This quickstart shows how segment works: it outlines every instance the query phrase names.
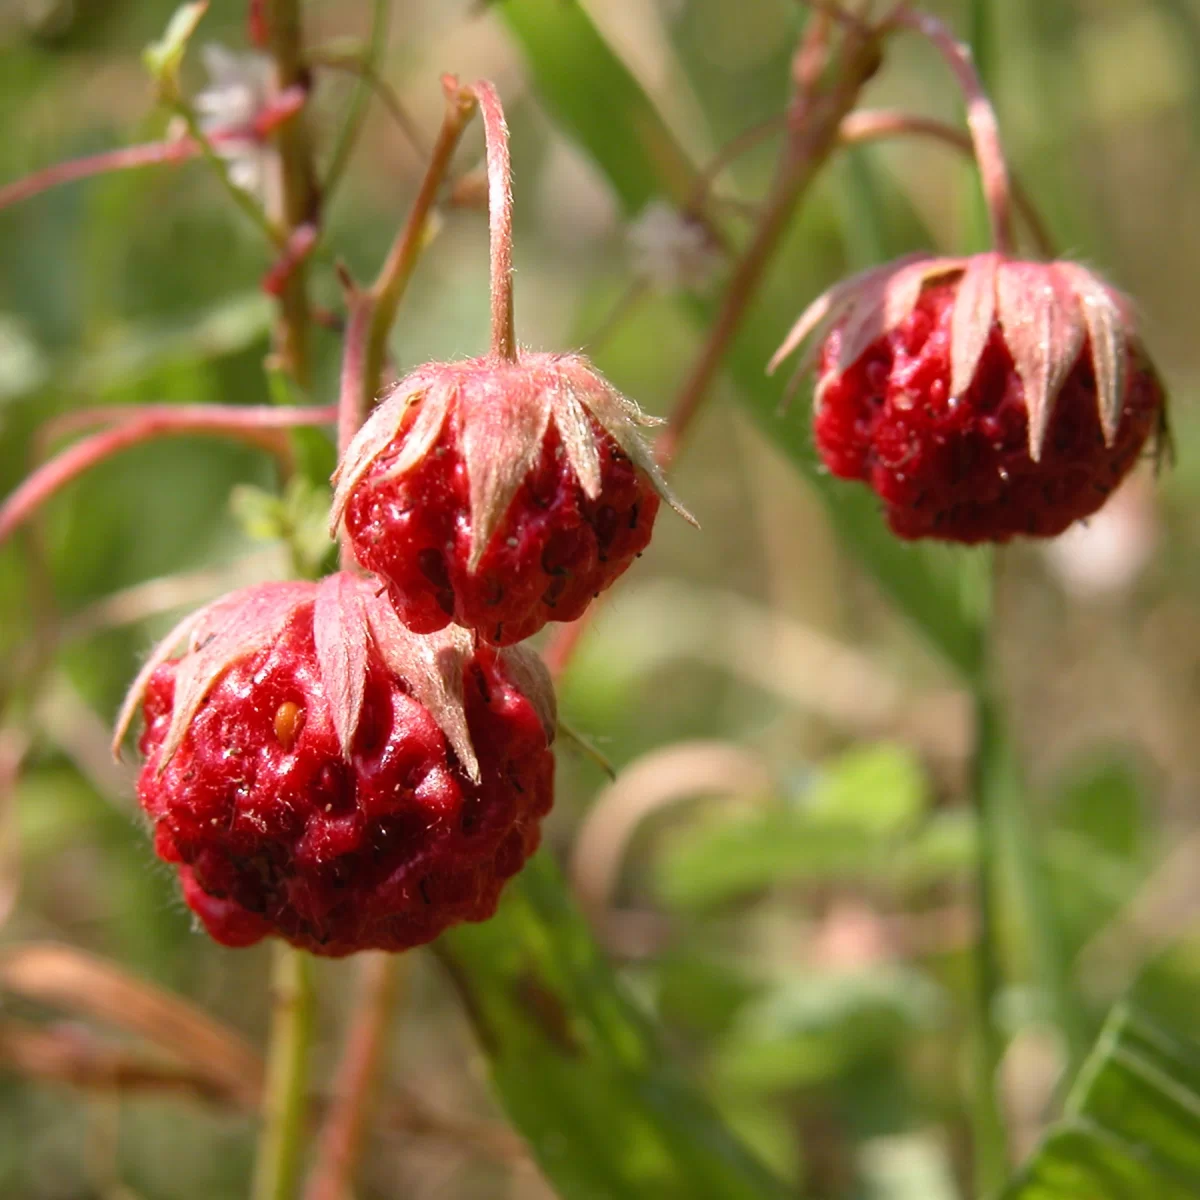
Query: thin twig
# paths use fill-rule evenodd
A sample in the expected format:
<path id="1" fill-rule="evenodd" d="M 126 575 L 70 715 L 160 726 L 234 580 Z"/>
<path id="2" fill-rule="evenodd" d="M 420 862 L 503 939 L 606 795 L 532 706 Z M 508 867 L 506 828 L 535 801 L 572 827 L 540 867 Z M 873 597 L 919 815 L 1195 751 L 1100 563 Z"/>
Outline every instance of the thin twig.
<path id="1" fill-rule="evenodd" d="M 371 289 L 371 294 L 374 301 L 364 374 L 364 380 L 375 381 L 381 377 L 388 337 L 401 299 L 423 248 L 426 227 L 440 188 L 448 172 L 454 151 L 476 107 L 475 97 L 451 76 L 442 79 L 446 102 L 446 111 L 424 175 L 404 226 L 398 234 Z"/>
<path id="2" fill-rule="evenodd" d="M 172 111 L 181 119 L 192 141 L 234 203 L 264 235 L 273 246 L 280 249 L 287 243 L 287 232 L 270 217 L 252 195 L 233 180 L 228 163 L 218 152 L 214 138 L 202 128 L 194 111 L 181 97 L 171 102 Z"/>
<path id="3" fill-rule="evenodd" d="M 127 146 L 64 162 L 57 163 L 0 187 L 0 211 L 58 186 L 112 172 L 166 164 L 176 164 L 192 160 L 201 153 L 201 146 L 192 138 L 180 138 L 157 142 Z"/>
<path id="4" fill-rule="evenodd" d="M 276 131 L 280 163 L 280 210 L 275 219 L 282 233 L 280 247 L 288 245 L 296 231 L 307 224 L 320 228 L 320 203 L 307 120 L 303 110 Z M 311 370 L 309 340 L 311 320 L 307 262 L 300 260 L 283 283 L 276 334 L 276 353 L 301 390 L 309 387 Z M 275 63 L 275 90 L 279 95 L 297 87 L 308 92 L 309 80 L 304 51 L 300 0 L 270 0 L 267 17 L 268 52 Z"/>
<path id="5" fill-rule="evenodd" d="M 171 1066 L 138 1052 L 112 1047 L 78 1024 L 45 1026 L 7 1018 L 0 1022 L 0 1068 L 38 1082 L 47 1082 L 124 1099 L 147 1098 L 164 1092 L 229 1111 L 251 1111 L 257 1106 L 261 1085 L 261 1062 L 246 1088 L 187 1064 Z M 387 1097 L 382 1104 L 382 1129 L 388 1134 L 434 1140 L 508 1164 L 526 1162 L 529 1154 L 520 1138 L 502 1123 L 444 1115 L 403 1093 Z M 316 1095 L 313 1106 L 319 1112 L 332 1102 Z"/>
<path id="6" fill-rule="evenodd" d="M 347 297 L 348 313 L 344 344 L 338 408 L 337 443 L 339 458 L 344 453 L 366 417 L 379 384 L 378 376 L 371 378 L 367 370 L 368 342 L 375 306 L 374 298 L 368 293 L 353 290 Z"/>
<path id="7" fill-rule="evenodd" d="M 739 260 L 718 313 L 699 356 L 681 388 L 656 448 L 660 463 L 669 466 L 690 426 L 741 323 L 777 246 L 810 182 L 835 146 L 841 122 L 852 109 L 862 87 L 878 65 L 878 47 L 873 39 L 847 36 L 839 82 L 830 92 L 815 96 L 803 105 L 802 120 L 794 115 L 795 131 L 786 147 L 775 187 L 748 247 Z"/>
<path id="8" fill-rule="evenodd" d="M 385 1058 L 386 1039 L 395 1002 L 400 958 L 381 952 L 373 952 L 359 957 L 359 992 L 318 1143 L 315 1163 L 305 1190 L 306 1200 L 343 1200 L 350 1188 L 366 1131 L 370 1103 L 378 1085 Z"/>
<path id="9" fill-rule="evenodd" d="M 513 210 L 512 176 L 508 129 L 499 97 L 490 81 L 479 81 L 470 88 L 478 103 L 485 130 L 489 209 L 491 320 L 491 353 L 497 359 L 515 361 L 517 356 L 513 303 L 512 240 Z"/>
<path id="10" fill-rule="evenodd" d="M 10 946 L 0 953 L 0 991 L 98 1020 L 146 1039 L 182 1063 L 187 1064 L 247 1105 L 257 1102 L 261 1064 L 252 1046 L 187 1001 L 129 973 L 115 965 L 77 949 L 51 943 L 27 943 Z"/>
<path id="11" fill-rule="evenodd" d="M 840 133 L 841 141 L 848 145 L 910 135 L 927 137 L 947 145 L 969 156 L 974 156 L 974 143 L 969 133 L 939 120 L 892 110 L 860 110 L 849 115 L 842 123 Z M 1053 240 L 1030 195 L 1014 175 L 1010 180 L 1013 202 L 1025 221 L 1039 253 L 1047 259 L 1055 258 L 1057 251 Z"/>
<path id="12" fill-rule="evenodd" d="M 119 451 L 164 436 L 208 435 L 240 440 L 278 455 L 284 463 L 290 462 L 290 446 L 279 430 L 307 425 L 332 424 L 336 419 L 336 410 L 327 408 L 244 408 L 233 406 L 204 405 L 196 406 L 133 406 L 129 411 L 129 419 L 111 429 L 81 440 L 27 477 L 0 507 L 0 544 L 63 486 Z"/>
<path id="13" fill-rule="evenodd" d="M 878 67 L 878 45 L 873 37 L 850 33 L 845 39 L 840 80 L 828 93 L 797 97 L 799 103 L 790 115 L 791 135 L 785 146 L 772 193 L 759 219 L 754 235 L 737 263 L 716 318 L 697 359 L 682 386 L 655 449 L 661 465 L 669 467 L 691 427 L 712 382 L 746 314 L 774 252 L 816 172 L 837 144 L 841 123 L 852 110 L 862 87 Z M 581 619 L 560 628 L 544 650 L 544 659 L 552 675 L 558 677 L 568 666 L 597 610 L 595 602 Z M 797 55 L 803 56 L 807 49 L 802 45 Z"/>
<path id="14" fill-rule="evenodd" d="M 1003 738 L 995 705 L 984 692 L 976 694 L 976 742 L 973 765 L 972 792 L 980 829 L 979 865 L 975 875 L 978 934 L 974 946 L 975 972 L 974 987 L 975 1017 L 973 1022 L 976 1062 L 973 1094 L 977 1196 L 984 1197 L 998 1196 L 1008 1178 L 1008 1137 L 998 1093 L 998 1072 L 1005 1048 L 996 1010 L 1003 978 L 998 946 L 997 907 L 999 897 L 1001 841 L 1003 837 Z"/>
<path id="15" fill-rule="evenodd" d="M 396 118 L 413 145 L 421 145 L 407 114 L 381 78 L 379 72 L 387 42 L 391 0 L 372 0 L 371 21 L 364 52 L 354 66 L 345 58 L 337 58 L 319 51 L 309 52 L 310 64 L 357 70 L 359 77 L 333 148 L 323 182 L 323 190 L 327 202 L 337 188 L 349 163 L 361 131 L 373 88 Z"/>
<path id="16" fill-rule="evenodd" d="M 909 29 L 923 36 L 934 45 L 953 72 L 966 101 L 968 125 L 970 129 L 992 230 L 993 248 L 1001 254 L 1011 254 L 1013 247 L 1012 212 L 1012 191 L 1006 157 L 1003 150 L 996 113 L 972 59 L 970 48 L 957 40 L 947 26 L 930 14 L 903 7 L 889 19 L 893 27 Z"/>
<path id="17" fill-rule="evenodd" d="M 312 1030 L 314 1002 L 310 963 L 305 953 L 280 942 L 275 948 L 275 963 L 272 979 L 272 1017 L 263 1098 L 263 1118 L 251 1194 L 252 1200 L 290 1200 L 295 1195 L 301 1170 L 307 1120 L 308 1048 Z"/>

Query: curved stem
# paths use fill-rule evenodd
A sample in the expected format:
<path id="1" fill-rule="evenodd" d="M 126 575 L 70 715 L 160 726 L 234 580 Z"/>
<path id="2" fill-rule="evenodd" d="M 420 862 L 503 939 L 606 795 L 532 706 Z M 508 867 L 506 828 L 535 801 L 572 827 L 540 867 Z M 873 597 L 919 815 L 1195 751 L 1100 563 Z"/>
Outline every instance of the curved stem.
<path id="1" fill-rule="evenodd" d="M 513 199 L 509 133 L 500 99 L 493 85 L 487 81 L 478 81 L 469 89 L 478 102 L 485 132 L 488 182 L 491 280 L 491 354 L 500 360 L 515 361 L 517 357 L 513 306 L 512 251 Z"/>
<path id="2" fill-rule="evenodd" d="M 370 27 L 368 32 L 365 53 L 352 64 L 360 73 L 344 119 L 335 141 L 323 182 L 326 203 L 341 180 L 357 142 L 367 110 L 367 103 L 374 88 L 394 115 L 396 111 L 391 102 L 394 97 L 379 75 L 379 67 L 387 42 L 391 0 L 372 0 Z M 348 60 L 321 59 L 318 53 L 310 53 L 308 61 L 314 64 L 324 63 L 331 66 L 348 66 Z M 400 120 L 407 136 L 412 140 L 413 130 L 401 108 Z"/>
<path id="3" fill-rule="evenodd" d="M 904 7 L 889 19 L 892 26 L 917 32 L 931 42 L 953 71 L 966 100 L 967 119 L 973 142 L 991 225 L 994 250 L 1002 254 L 1011 254 L 1013 246 L 1012 225 L 1012 190 L 995 111 L 972 59 L 970 48 L 957 40 L 947 26 L 931 15 Z"/>
<path id="4" fill-rule="evenodd" d="M 308 124 L 302 111 L 276 130 L 280 169 L 280 192 L 277 218 L 285 247 L 297 231 L 308 224 L 320 228 L 320 198 L 316 182 Z M 285 368 L 302 390 L 310 383 L 310 345 L 311 308 L 308 293 L 308 265 L 302 258 L 287 275 L 279 300 L 280 313 L 275 336 L 276 351 Z M 303 33 L 299 0 L 268 0 L 266 16 L 267 51 L 275 63 L 275 92 L 282 94 L 296 87 L 307 93 L 309 78 L 304 58 Z"/>
<path id="5" fill-rule="evenodd" d="M 97 433 L 70 447 L 27 477 L 0 507 L 0 544 L 62 487 L 117 452 L 161 436 L 200 435 L 220 436 L 239 440 L 275 453 L 286 463 L 290 462 L 290 446 L 279 431 L 296 426 L 329 424 L 337 419 L 335 408 L 242 408 L 231 406 L 199 405 L 195 406 L 136 406 L 128 410 L 128 418 L 112 429 Z M 60 422 L 56 428 L 79 427 L 90 421 L 123 418 L 125 409 L 107 409 L 77 414 L 72 421 Z"/>
<path id="6" fill-rule="evenodd" d="M 974 691 L 976 729 L 971 776 L 973 799 L 979 825 L 979 860 L 975 878 L 976 904 L 980 931 L 975 942 L 974 1017 L 975 1065 L 973 1103 L 974 1151 L 977 1196 L 984 1197 L 998 1196 L 1008 1177 L 1007 1133 L 998 1095 L 999 1071 L 1004 1051 L 1003 1036 L 997 1024 L 997 1008 L 1004 973 L 999 959 L 997 909 L 1000 871 L 999 867 L 1005 780 L 1004 744 L 998 714 L 984 680 Z"/>
<path id="7" fill-rule="evenodd" d="M 339 458 L 343 455 L 364 420 L 378 384 L 378 378 L 369 378 L 366 371 L 369 332 L 374 309 L 370 296 L 363 293 L 352 293 L 349 298 L 349 310 L 345 334 L 337 419 L 337 446 Z"/>
<path id="8" fill-rule="evenodd" d="M 359 957 L 359 991 L 317 1149 L 317 1159 L 305 1191 L 306 1200 L 342 1200 L 348 1194 L 366 1131 L 369 1106 L 379 1081 L 389 1024 L 397 992 L 399 957 L 375 951 Z"/>
<path id="9" fill-rule="evenodd" d="M 382 373 L 388 335 L 401 299 L 424 245 L 427 224 L 441 185 L 447 174 L 454 151 L 475 109 L 476 100 L 469 90 L 461 88 L 455 78 L 448 76 L 442 80 L 447 105 L 442 125 L 430 156 L 430 160 L 405 224 L 397 236 L 370 292 L 374 303 L 369 336 L 364 376 L 374 390 Z"/>
<path id="10" fill-rule="evenodd" d="M 128 146 L 52 165 L 0 187 L 0 211 L 57 186 L 116 171 L 156 165 L 181 163 L 197 157 L 201 152 L 200 146 L 192 137 Z"/>
<path id="11" fill-rule="evenodd" d="M 696 177 L 685 210 L 692 213 L 698 212 L 719 176 L 737 159 L 759 145 L 773 135 L 786 131 L 788 120 L 786 113 L 776 113 L 739 133 L 717 151 Z"/>
<path id="12" fill-rule="evenodd" d="M 198 151 L 233 202 L 263 234 L 270 243 L 277 248 L 283 248 L 288 236 L 249 192 L 234 182 L 228 165 L 215 149 L 219 138 L 202 130 L 194 110 L 181 99 L 172 103 L 172 111 L 181 119 Z"/>
<path id="13" fill-rule="evenodd" d="M 850 114 L 842 123 L 840 137 L 844 144 L 858 144 L 899 136 L 922 136 L 939 141 L 969 156 L 974 155 L 974 144 L 970 134 L 937 119 L 890 110 L 861 110 Z M 1053 240 L 1030 195 L 1016 176 L 1010 176 L 1013 203 L 1026 223 L 1039 253 L 1049 260 L 1058 254 Z"/>
<path id="14" fill-rule="evenodd" d="M 790 122 L 793 131 L 784 149 L 776 183 L 751 240 L 738 261 L 716 317 L 698 357 L 678 393 L 667 424 L 656 445 L 656 455 L 665 469 L 670 466 L 690 428 L 760 285 L 774 253 L 810 183 L 836 145 L 842 122 L 852 109 L 862 89 L 879 64 L 876 37 L 852 24 L 844 40 L 838 81 L 827 93 L 800 94 Z M 561 628 L 545 649 L 544 659 L 555 678 L 566 669 L 598 607 L 594 602 L 582 618 Z M 803 56 L 808 46 L 802 44 L 799 54 Z"/>
<path id="15" fill-rule="evenodd" d="M 378 369 L 372 374 L 368 369 L 371 327 L 378 306 L 371 294 L 348 288 L 348 316 L 345 334 L 337 416 L 337 450 L 340 461 L 369 411 L 380 382 Z M 348 538 L 342 537 L 340 549 L 340 565 L 342 570 L 350 570 L 355 566 L 356 560 Z"/>
<path id="16" fill-rule="evenodd" d="M 296 1193 L 299 1180 L 307 1110 L 308 1048 L 312 1030 L 314 1001 L 310 962 L 303 952 L 281 943 L 276 948 L 272 984 L 272 1014 L 263 1103 L 263 1121 L 251 1194 L 252 1200 L 290 1200 Z"/>

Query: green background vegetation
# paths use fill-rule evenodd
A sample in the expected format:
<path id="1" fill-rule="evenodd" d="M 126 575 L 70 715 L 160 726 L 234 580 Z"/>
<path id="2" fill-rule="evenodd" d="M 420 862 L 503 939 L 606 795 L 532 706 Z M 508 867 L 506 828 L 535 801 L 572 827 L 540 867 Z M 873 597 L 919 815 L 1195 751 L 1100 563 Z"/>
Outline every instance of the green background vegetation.
<path id="1" fill-rule="evenodd" d="M 803 404 L 783 418 L 762 364 L 800 309 L 840 274 L 917 247 L 976 248 L 981 228 L 970 173 L 941 148 L 907 143 L 838 157 L 811 196 L 678 466 L 677 483 L 704 532 L 663 516 L 653 548 L 604 607 L 562 687 L 563 714 L 627 774 L 620 789 L 567 744 L 546 848 L 492 924 L 448 937 L 441 956 L 413 954 L 392 1030 L 384 1108 L 363 1167 L 359 1196 L 540 1197 L 553 1185 L 566 1197 L 806 1195 L 818 1200 L 972 1197 L 972 959 L 980 846 L 993 872 L 1003 983 L 991 1010 L 1004 1050 L 996 1085 L 1017 1162 L 1032 1154 L 1115 1003 L 1132 996 L 1142 1017 L 1114 1020 L 1025 1196 L 1195 1196 L 1200 1148 L 1183 1099 L 1200 1095 L 1191 1035 L 1200 996 L 1200 839 L 1193 811 L 1200 768 L 1200 538 L 1194 282 L 1200 271 L 1200 6 L 1190 0 L 950 0 L 929 6 L 976 40 L 1015 165 L 1062 247 L 1135 295 L 1145 337 L 1173 394 L 1178 465 L 1135 498 L 1133 543 L 1152 551 L 1121 587 L 1079 594 L 1037 547 L 1002 554 L 990 627 L 997 722 L 973 772 L 969 688 L 984 640 L 986 555 L 899 546 L 884 532 L 869 495 L 814 473 Z M 0 795 L 0 955 L 28 941 L 67 942 L 186 997 L 256 1045 L 265 1039 L 267 950 L 223 951 L 198 935 L 136 817 L 129 772 L 107 762 L 106 727 L 145 647 L 173 620 L 139 584 L 173 576 L 186 605 L 288 565 L 234 486 L 275 487 L 267 458 L 217 442 L 180 439 L 127 452 L 68 489 L 29 537 L 0 550 L 0 689 L 5 727 L 33 738 L 17 789 Z M 623 226 L 655 196 L 679 197 L 686 168 L 782 106 L 800 10 L 787 0 L 592 0 L 584 16 L 573 0 L 512 0 L 481 17 L 449 0 L 395 0 L 382 72 L 428 133 L 440 118 L 439 72 L 495 78 L 507 102 L 517 176 L 517 323 L 522 341 L 540 347 L 587 345 L 630 285 Z M 0 214 L 0 495 L 12 490 L 33 461 L 37 427 L 63 412 L 112 403 L 265 403 L 269 303 L 257 290 L 268 261 L 259 237 L 200 164 L 133 172 L 55 191 Z M 5 988 L 0 956 L 0 1195 L 26 1198 L 244 1196 L 256 1124 L 220 1103 L 70 1087 L 40 1079 L 12 1032 L 37 1027 L 90 1046 L 141 1047 L 136 1034 Z M 167 25 L 169 2 L 3 3 L 0 13 L 0 182 L 60 160 L 163 133 L 140 52 Z M 453 211 L 421 264 L 392 341 L 397 366 L 479 351 L 487 344 L 486 227 L 478 213 Z M 333 254 L 369 278 L 403 216 L 423 164 L 377 105 L 329 217 L 313 288 L 334 306 Z M 665 413 L 701 342 L 721 276 L 706 296 L 648 296 L 596 350 L 599 366 L 650 411 Z M 960 120 L 949 78 L 926 47 L 898 41 L 867 101 Z M 315 1080 L 328 1080 L 352 994 L 344 964 L 320 964 Z M 313 42 L 362 36 L 368 5 L 318 0 L 305 6 Z M 774 147 L 766 144 L 721 178 L 720 194 L 750 204 L 766 191 Z M 242 0 L 215 0 L 197 39 L 243 47 Z M 314 124 L 327 145 L 354 81 L 320 73 Z M 339 342 L 319 332 L 314 400 L 335 396 Z M 993 804 L 983 837 L 969 801 L 973 777 Z M 602 853 L 615 854 L 613 886 L 596 900 Z M 324 502 L 320 493 L 295 496 L 301 522 Z M 579 914 L 560 875 L 591 901 Z M 664 153 L 660 119 L 682 152 Z M 195 53 L 184 80 L 203 86 Z M 1125 1179 L 1130 1145 L 1144 1161 Z M 478 129 L 460 159 L 477 161 Z"/>

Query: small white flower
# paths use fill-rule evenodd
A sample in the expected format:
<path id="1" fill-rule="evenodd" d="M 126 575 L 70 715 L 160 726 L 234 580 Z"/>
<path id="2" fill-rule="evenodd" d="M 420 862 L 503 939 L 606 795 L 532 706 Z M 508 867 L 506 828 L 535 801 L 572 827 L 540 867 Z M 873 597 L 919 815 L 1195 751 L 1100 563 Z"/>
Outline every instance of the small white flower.
<path id="1" fill-rule="evenodd" d="M 671 291 L 687 288 L 701 288 L 711 280 L 720 263 L 720 252 L 705 227 L 662 201 L 654 201 L 647 205 L 627 229 L 627 241 L 633 261 L 633 268 L 638 277 L 658 290 Z"/>
<path id="2" fill-rule="evenodd" d="M 214 140 L 216 150 L 227 163 L 231 180 L 239 187 L 261 197 L 272 174 L 275 156 L 274 149 L 257 134 L 255 127 L 258 116 L 269 105 L 273 84 L 273 64 L 267 56 L 256 53 L 236 53 L 221 45 L 211 44 L 202 47 L 201 54 L 210 84 L 195 96 L 193 103 L 203 132 Z"/>

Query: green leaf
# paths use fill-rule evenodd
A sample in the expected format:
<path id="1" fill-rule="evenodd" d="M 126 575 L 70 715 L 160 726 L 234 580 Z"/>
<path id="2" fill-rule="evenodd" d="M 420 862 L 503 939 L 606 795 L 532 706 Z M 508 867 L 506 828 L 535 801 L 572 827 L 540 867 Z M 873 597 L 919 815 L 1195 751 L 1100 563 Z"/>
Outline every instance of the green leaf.
<path id="1" fill-rule="evenodd" d="M 640 1195 L 661 1200 L 781 1200 L 788 1192 L 722 1124 L 711 1105 L 670 1062 L 655 1026 L 627 995 L 596 945 L 550 856 L 543 851 L 510 884 L 496 917 L 484 924 L 458 927 L 442 937 L 437 946 L 462 996 L 490 1064 L 494 1082 L 507 1111 L 558 1194 L 568 1200 L 621 1200 Z"/>
<path id="2" fill-rule="evenodd" d="M 1125 1200 L 1190 1200 L 1200 1194 L 1200 1044 L 1184 1041 L 1123 1006 L 1114 1013 L 1081 1073 L 1062 1121 L 1053 1127 L 1037 1153 L 1006 1196 L 1006 1200 Z"/>
<path id="3" fill-rule="evenodd" d="M 678 837 L 657 866 L 657 891 L 666 905 L 676 908 L 708 909 L 779 884 L 789 882 L 822 882 L 864 877 L 886 866 L 877 844 L 854 826 L 820 826 L 792 807 L 777 804 L 761 812 L 699 822 Z"/>
<path id="4" fill-rule="evenodd" d="M 911 827 L 927 806 L 929 798 L 928 785 L 919 760 L 911 750 L 897 744 L 881 743 L 856 748 L 826 767 L 805 799 L 806 810 L 814 819 L 850 826 L 873 838 L 892 837 Z"/>
<path id="5" fill-rule="evenodd" d="M 869 971 L 816 974 L 808 972 L 783 979 L 743 1011 L 717 1054 L 716 1073 L 723 1087 L 754 1092 L 787 1090 L 830 1082 L 861 1063 L 876 1061 L 908 1044 L 914 1034 L 936 1028 L 945 1014 L 944 996 L 928 977 L 905 968 L 880 968 Z"/>
<path id="6" fill-rule="evenodd" d="M 233 489 L 230 499 L 231 511 L 248 537 L 255 540 L 282 542 L 288 549 L 295 574 L 303 578 L 318 578 L 331 556 L 333 547 L 328 534 L 328 515 L 331 498 L 329 486 L 314 484 L 302 473 L 289 480 L 282 496 L 251 485 L 239 485 Z"/>
<path id="7" fill-rule="evenodd" d="M 789 282 L 805 277 L 811 246 L 794 237 L 778 256 L 770 280 L 748 314 L 728 356 L 727 367 L 745 404 L 764 433 L 787 453 L 825 501 L 840 538 L 875 576 L 885 591 L 948 660 L 970 676 L 978 670 L 981 639 L 979 622 L 963 586 L 962 558 L 941 548 L 902 543 L 884 527 L 874 498 L 863 488 L 840 483 L 821 472 L 811 447 L 806 420 L 795 414 L 785 419 L 777 412 L 783 385 L 765 377 L 765 365 L 808 297 L 796 295 Z M 695 169 L 646 94 L 604 41 L 581 6 L 556 0 L 509 0 L 499 9 L 524 51 L 540 97 L 562 128 L 588 152 L 608 178 L 626 213 L 633 216 L 654 195 L 666 195 L 678 204 L 689 194 Z M 717 302 L 687 298 L 682 301 L 700 330 L 711 328 Z"/>
<path id="8" fill-rule="evenodd" d="M 663 899 L 674 907 L 709 908 L 780 883 L 863 878 L 871 873 L 890 875 L 912 868 L 901 837 L 911 831 L 928 803 L 928 787 L 919 763 L 910 752 L 898 746 L 883 744 L 855 749 L 826 766 L 799 800 L 768 801 L 756 813 L 719 814 L 680 833 L 658 866 L 657 881 Z"/>
<path id="9" fill-rule="evenodd" d="M 523 49 L 537 91 L 563 127 L 576 138 L 608 178 L 627 213 L 636 213 L 652 198 L 664 194 L 680 205 L 689 198 L 696 172 L 687 155 L 632 74 L 611 50 L 583 8 L 572 0 L 508 0 L 499 9 Z"/>
<path id="10" fill-rule="evenodd" d="M 176 96 L 179 91 L 179 70 L 189 42 L 208 7 L 208 0 L 184 4 L 175 11 L 162 38 L 146 47 L 143 53 L 143 61 L 165 96 Z"/>

